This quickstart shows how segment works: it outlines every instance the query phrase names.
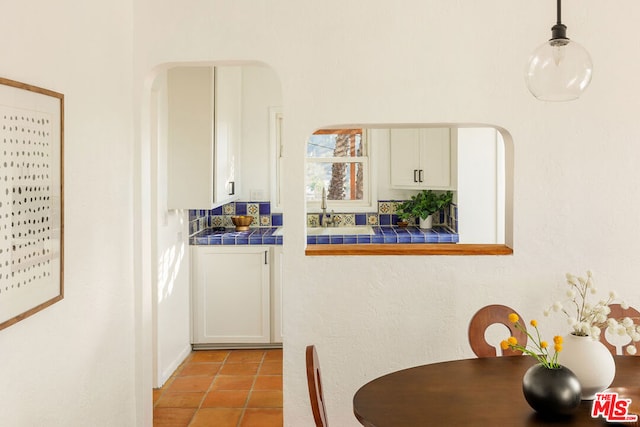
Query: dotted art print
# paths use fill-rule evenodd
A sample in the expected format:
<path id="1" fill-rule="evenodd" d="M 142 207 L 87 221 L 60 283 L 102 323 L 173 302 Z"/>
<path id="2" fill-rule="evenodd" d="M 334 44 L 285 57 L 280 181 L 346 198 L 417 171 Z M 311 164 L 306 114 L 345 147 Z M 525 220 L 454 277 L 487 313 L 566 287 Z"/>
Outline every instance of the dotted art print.
<path id="1" fill-rule="evenodd" d="M 62 132 L 63 99 L 62 95 L 39 88 L 0 78 L 0 330 L 47 307 L 63 297 L 62 270 Z"/>

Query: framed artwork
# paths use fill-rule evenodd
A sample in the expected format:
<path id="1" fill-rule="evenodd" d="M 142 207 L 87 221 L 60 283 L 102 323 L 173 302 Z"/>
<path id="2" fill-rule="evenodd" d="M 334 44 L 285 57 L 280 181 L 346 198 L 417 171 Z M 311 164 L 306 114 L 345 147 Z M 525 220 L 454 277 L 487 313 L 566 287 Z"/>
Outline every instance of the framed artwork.
<path id="1" fill-rule="evenodd" d="M 63 219 L 63 170 L 64 96 L 59 93 L 0 77 L 0 329 L 4 329 L 34 314 L 63 299 L 63 252 L 64 248 Z"/>

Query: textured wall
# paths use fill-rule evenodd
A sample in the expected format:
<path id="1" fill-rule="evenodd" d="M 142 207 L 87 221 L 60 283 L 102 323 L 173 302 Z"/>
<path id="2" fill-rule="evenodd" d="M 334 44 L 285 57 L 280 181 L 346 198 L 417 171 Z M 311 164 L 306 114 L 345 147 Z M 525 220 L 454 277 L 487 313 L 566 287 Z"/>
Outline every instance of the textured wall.
<path id="1" fill-rule="evenodd" d="M 282 84 L 285 121 L 285 220 L 288 226 L 285 248 L 285 424 L 296 427 L 312 425 L 304 374 L 304 345 L 316 343 L 321 357 L 330 423 L 341 426 L 356 425 L 350 402 L 358 387 L 383 373 L 417 364 L 472 356 L 466 341 L 467 322 L 479 306 L 500 301 L 517 307 L 526 318 L 539 316 L 544 306 L 563 291 L 564 272 L 593 269 L 600 287 L 616 289 L 638 307 L 640 299 L 635 281 L 638 276 L 640 193 L 637 164 L 640 153 L 637 97 L 640 62 L 635 56 L 640 36 L 631 30 L 640 16 L 640 5 L 631 0 L 620 0 L 613 9 L 603 0 L 566 1 L 563 16 L 571 36 L 589 49 L 595 64 L 594 82 L 581 100 L 563 105 L 537 102 L 525 88 L 523 72 L 528 53 L 549 37 L 555 5 L 538 2 L 495 0 L 468 2 L 436 0 L 407 1 L 393 4 L 379 0 L 307 2 L 284 0 L 243 2 L 227 0 L 190 2 L 189 8 L 170 1 L 136 1 L 136 49 L 134 74 L 137 91 L 155 67 L 167 62 L 214 60 L 260 60 L 274 67 Z M 449 123 L 454 122 L 485 123 L 506 128 L 514 139 L 514 255 L 503 257 L 304 257 L 304 138 L 318 127 L 342 123 Z M 542 326 L 555 332 L 565 330 L 564 321 L 557 319 Z M 147 101 L 143 93 L 136 106 L 144 112 Z"/>
<path id="2" fill-rule="evenodd" d="M 2 380 L 0 426 L 130 426 L 135 424 L 132 232 L 132 89 L 131 80 L 132 52 L 131 7 L 128 1 L 90 2 L 67 0 L 56 2 L 27 0 L 19 2 L 2 2 L 4 21 L 0 29 L 0 76 L 58 91 L 65 95 L 65 139 L 64 143 L 65 201 L 64 300 L 0 332 L 0 376 Z"/>

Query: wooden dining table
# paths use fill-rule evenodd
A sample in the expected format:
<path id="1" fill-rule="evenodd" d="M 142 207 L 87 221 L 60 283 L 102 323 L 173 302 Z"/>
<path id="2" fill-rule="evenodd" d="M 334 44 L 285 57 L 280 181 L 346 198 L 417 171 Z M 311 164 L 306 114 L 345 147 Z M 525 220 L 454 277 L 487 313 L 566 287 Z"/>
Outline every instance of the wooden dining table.
<path id="1" fill-rule="evenodd" d="M 533 358 L 525 356 L 503 357 L 466 359 L 418 366 L 384 375 L 362 386 L 354 395 L 353 408 L 355 416 L 363 426 L 374 427 L 469 426 L 473 427 L 496 426 L 602 426 L 608 423 L 602 418 L 591 418 L 592 401 L 583 400 L 572 416 L 545 418 L 533 410 L 525 400 L 522 390 L 522 378 L 527 369 L 536 362 Z M 616 372 L 612 387 L 623 387 L 640 388 L 640 356 L 615 356 Z"/>

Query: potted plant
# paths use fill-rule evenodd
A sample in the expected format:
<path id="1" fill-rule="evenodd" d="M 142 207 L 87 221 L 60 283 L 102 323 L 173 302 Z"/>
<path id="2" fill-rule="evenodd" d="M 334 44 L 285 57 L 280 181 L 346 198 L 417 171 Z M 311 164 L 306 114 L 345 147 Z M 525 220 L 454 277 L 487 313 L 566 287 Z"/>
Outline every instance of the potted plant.
<path id="1" fill-rule="evenodd" d="M 397 208 L 397 214 L 400 219 L 416 218 L 420 218 L 420 228 L 432 228 L 432 215 L 447 207 L 451 204 L 453 198 L 453 194 L 450 190 L 439 194 L 431 190 L 423 190 L 410 198 L 412 199 L 402 202 Z"/>

